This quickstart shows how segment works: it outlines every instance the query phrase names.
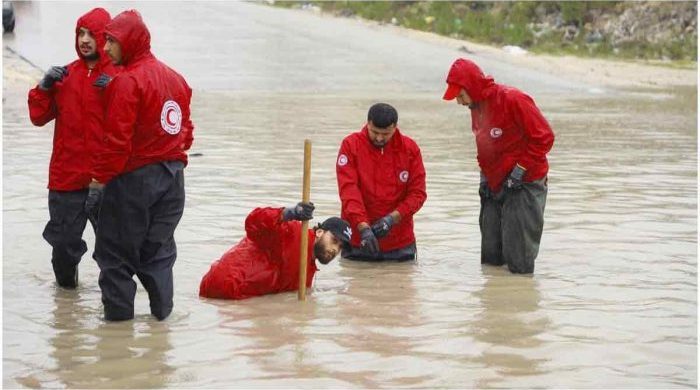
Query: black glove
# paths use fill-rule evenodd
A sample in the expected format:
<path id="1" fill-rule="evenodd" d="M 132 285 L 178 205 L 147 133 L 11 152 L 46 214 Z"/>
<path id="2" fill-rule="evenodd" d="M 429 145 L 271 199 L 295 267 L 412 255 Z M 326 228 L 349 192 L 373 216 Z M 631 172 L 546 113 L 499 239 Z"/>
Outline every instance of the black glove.
<path id="1" fill-rule="evenodd" d="M 283 219 L 286 221 L 295 220 L 304 221 L 309 220 L 313 218 L 313 212 L 315 208 L 314 204 L 310 202 L 308 203 L 298 202 L 296 206 L 284 208 L 283 213 Z"/>
<path id="2" fill-rule="evenodd" d="M 506 178 L 504 185 L 504 189 L 509 190 L 519 190 L 522 186 L 522 179 L 525 173 L 525 169 L 517 165 L 516 165 L 511 172 L 508 178 Z"/>
<path id="3" fill-rule="evenodd" d="M 376 238 L 381 238 L 387 235 L 393 226 L 394 220 L 390 213 L 376 222 L 371 227 L 371 229 Z"/>
<path id="4" fill-rule="evenodd" d="M 367 228 L 361 231 L 361 248 L 368 250 L 371 254 L 375 254 L 379 253 L 379 244 L 376 237 L 371 228 Z"/>
<path id="5" fill-rule="evenodd" d="M 479 193 L 480 197 L 485 198 L 487 199 L 492 197 L 492 194 L 490 188 L 489 188 L 487 180 L 482 171 L 480 174 L 480 178 Z"/>
<path id="6" fill-rule="evenodd" d="M 84 209 L 90 220 L 94 223 L 96 223 L 99 212 L 102 199 L 103 195 L 103 187 L 90 187 L 84 206 Z"/>
<path id="7" fill-rule="evenodd" d="M 46 73 L 44 77 L 40 82 L 39 87 L 45 90 L 50 89 L 56 82 L 61 80 L 68 75 L 67 67 L 63 66 L 52 66 Z"/>
<path id="8" fill-rule="evenodd" d="M 111 82 L 112 78 L 108 75 L 104 73 L 101 73 L 93 84 L 93 86 L 103 89 Z"/>

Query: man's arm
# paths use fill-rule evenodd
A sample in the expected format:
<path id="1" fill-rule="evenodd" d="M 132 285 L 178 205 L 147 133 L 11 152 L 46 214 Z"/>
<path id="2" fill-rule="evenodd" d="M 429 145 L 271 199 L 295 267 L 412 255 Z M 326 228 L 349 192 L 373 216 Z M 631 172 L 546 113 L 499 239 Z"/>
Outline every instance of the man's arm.
<path id="1" fill-rule="evenodd" d="M 108 89 L 104 122 L 104 137 L 101 150 L 97 154 L 97 160 L 93 172 L 93 177 L 99 182 L 105 184 L 123 171 L 131 151 L 132 141 L 140 100 L 136 82 L 132 77 L 122 76 L 114 79 Z"/>
<path id="2" fill-rule="evenodd" d="M 523 169 L 527 170 L 536 163 L 545 160 L 547 153 L 551 150 L 554 140 L 554 134 L 549 124 L 533 101 L 531 97 L 523 93 L 513 96 L 512 110 L 515 122 L 523 131 L 527 140 L 527 147 L 526 151 L 518 162 Z"/>
<path id="3" fill-rule="evenodd" d="M 426 184 L 426 174 L 422 159 L 422 156 L 419 148 L 416 144 L 412 153 L 410 164 L 410 170 L 407 195 L 403 201 L 398 206 L 396 210 L 402 218 L 406 218 L 415 214 L 422 206 L 427 199 Z M 401 220 L 395 220 L 396 223 Z"/>
<path id="4" fill-rule="evenodd" d="M 42 126 L 54 119 L 55 119 L 57 112 L 57 108 L 54 97 L 53 91 L 48 90 L 44 90 L 37 86 L 28 92 L 28 104 L 30 120 L 36 126 Z"/>
<path id="5" fill-rule="evenodd" d="M 341 207 L 351 226 L 356 227 L 361 230 L 364 228 L 369 227 L 367 214 L 361 193 L 358 186 L 359 179 L 358 174 L 356 156 L 352 151 L 346 138 L 341 145 L 336 164 L 336 172 L 339 194 L 341 201 Z"/>
<path id="6" fill-rule="evenodd" d="M 282 216 L 283 208 L 264 207 L 255 209 L 246 217 L 245 224 L 246 236 L 251 240 L 263 248 L 271 248 L 280 244 L 280 238 L 278 234 L 280 224 L 284 223 Z"/>
<path id="7" fill-rule="evenodd" d="M 190 115 L 191 114 L 190 107 L 192 92 L 188 85 L 188 95 L 186 107 L 183 107 L 183 122 L 182 126 L 185 131 L 185 138 L 183 148 L 186 151 L 190 149 L 193 142 L 193 134 L 194 126 L 191 120 Z"/>

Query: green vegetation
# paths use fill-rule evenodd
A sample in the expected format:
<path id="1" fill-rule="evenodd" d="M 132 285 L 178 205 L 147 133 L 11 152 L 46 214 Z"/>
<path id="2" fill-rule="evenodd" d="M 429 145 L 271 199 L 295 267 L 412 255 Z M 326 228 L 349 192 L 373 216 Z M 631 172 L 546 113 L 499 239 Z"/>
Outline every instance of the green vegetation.
<path id="1" fill-rule="evenodd" d="M 608 1 L 580 2 L 559 1 L 553 2 L 455 2 L 433 1 L 285 1 L 275 3 L 276 6 L 287 7 L 315 6 L 324 11 L 343 16 L 355 15 L 367 19 L 491 45 L 516 45 L 537 53 L 567 54 L 590 57 L 606 57 L 622 59 L 674 60 L 686 63 L 697 61 L 697 33 L 693 26 L 692 31 L 683 30 L 679 33 L 667 34 L 656 39 L 638 35 L 621 38 L 618 31 L 616 39 L 609 25 L 600 21 L 618 18 L 627 8 L 645 6 L 639 2 Z M 676 28 L 678 18 L 665 20 L 659 13 L 678 14 L 678 10 L 669 8 L 683 6 L 686 11 L 692 4 L 685 2 L 674 2 L 645 8 L 642 16 L 652 18 L 656 22 L 665 23 L 671 28 Z M 653 24 L 642 19 L 638 24 Z M 626 32 L 625 27 L 621 23 L 620 31 Z M 636 22 L 628 17 L 627 24 Z"/>

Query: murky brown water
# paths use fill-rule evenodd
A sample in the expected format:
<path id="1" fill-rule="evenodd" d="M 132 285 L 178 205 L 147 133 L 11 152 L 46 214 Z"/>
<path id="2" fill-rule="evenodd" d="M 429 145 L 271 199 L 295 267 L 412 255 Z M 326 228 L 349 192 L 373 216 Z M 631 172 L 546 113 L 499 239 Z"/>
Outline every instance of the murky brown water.
<path id="1" fill-rule="evenodd" d="M 155 17 L 171 3 L 135 4 L 151 26 L 156 54 L 184 72 L 196 90 L 192 117 L 197 125 L 193 159 L 186 171 L 188 202 L 177 236 L 179 255 L 175 268 L 175 312 L 161 324 L 150 317 L 146 292 L 138 289 L 134 322 L 103 323 L 96 263 L 86 255 L 81 264 L 81 286 L 74 292 L 55 288 L 50 265 L 50 249 L 40 236 L 48 215 L 45 185 L 51 142 L 51 128 L 32 128 L 26 115 L 26 91 L 39 76 L 5 56 L 3 106 L 3 387 L 313 387 L 696 387 L 697 379 L 697 94 L 695 87 L 657 93 L 641 91 L 616 92 L 607 97 L 565 93 L 578 88 L 546 75 L 526 74 L 519 83 L 516 71 L 485 57 L 497 78 L 532 91 L 556 131 L 544 235 L 534 277 L 512 276 L 505 269 L 480 266 L 475 150 L 465 109 L 438 100 L 445 70 L 459 53 L 342 21 L 244 4 L 179 4 L 166 15 L 182 24 L 177 30 Z M 254 206 L 296 203 L 300 195 L 303 138 L 313 140 L 312 196 L 319 221 L 340 211 L 333 166 L 341 138 L 360 127 L 370 104 L 382 99 L 398 107 L 401 128 L 421 145 L 428 176 L 428 201 L 415 218 L 420 260 L 414 264 L 358 264 L 339 260 L 322 268 L 306 303 L 298 303 L 294 292 L 236 302 L 198 299 L 198 282 L 211 263 L 242 236 L 244 217 Z M 41 29 L 18 25 L 17 36 L 4 42 L 41 66 L 48 65 L 40 49 L 62 24 L 55 19 L 70 20 L 69 35 L 85 4 L 55 5 L 43 3 L 21 11 L 41 21 Z M 396 54 L 387 60 L 376 49 L 393 44 Z M 197 24 L 186 24 L 181 14 L 200 17 Z M 111 12 L 126 8 L 121 4 L 107 4 Z"/>

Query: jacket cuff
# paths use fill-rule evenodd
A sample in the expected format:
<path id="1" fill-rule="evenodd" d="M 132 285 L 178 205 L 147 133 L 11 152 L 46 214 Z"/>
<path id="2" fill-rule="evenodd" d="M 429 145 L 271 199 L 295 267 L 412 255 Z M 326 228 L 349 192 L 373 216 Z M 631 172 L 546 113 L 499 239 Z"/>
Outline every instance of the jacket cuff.
<path id="1" fill-rule="evenodd" d="M 110 181 L 112 180 L 115 175 L 105 174 L 94 174 L 93 176 L 95 180 L 102 184 L 106 184 L 105 185 Z"/>
<path id="2" fill-rule="evenodd" d="M 396 209 L 396 211 L 400 214 L 401 218 L 402 221 L 413 214 L 405 204 L 400 204 Z"/>

